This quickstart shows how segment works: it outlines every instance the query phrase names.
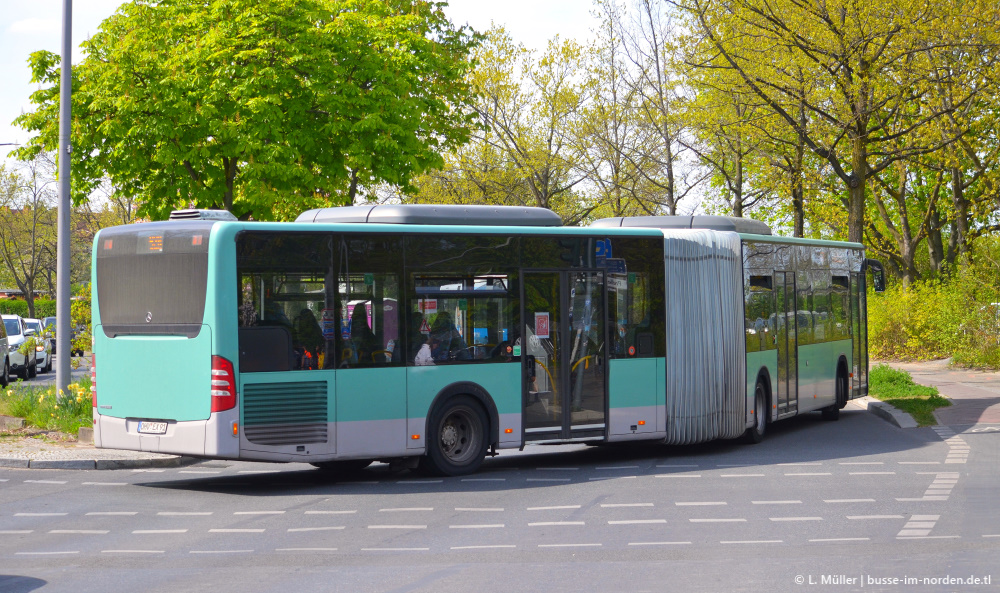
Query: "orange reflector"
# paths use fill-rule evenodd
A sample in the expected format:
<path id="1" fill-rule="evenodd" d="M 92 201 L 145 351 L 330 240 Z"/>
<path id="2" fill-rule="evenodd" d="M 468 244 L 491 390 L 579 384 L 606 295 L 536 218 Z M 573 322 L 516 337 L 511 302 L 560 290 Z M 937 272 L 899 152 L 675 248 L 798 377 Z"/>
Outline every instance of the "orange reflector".
<path id="1" fill-rule="evenodd" d="M 506 428 L 508 429 L 505 429 L 505 433 L 508 434 L 510 434 L 514 431 L 510 428 Z"/>
<path id="2" fill-rule="evenodd" d="M 645 425 L 646 422 L 644 420 L 640 420 L 639 422 L 638 420 L 638 425 Z"/>
<path id="3" fill-rule="evenodd" d="M 238 436 L 238 422 L 233 422 L 232 425 L 232 434 L 234 437 Z"/>
<path id="4" fill-rule="evenodd" d="M 418 434 L 413 434 L 411 437 L 411 439 L 415 440 L 419 440 L 420 439 L 420 435 Z"/>
<path id="5" fill-rule="evenodd" d="M 854 374 L 853 372 L 851 373 L 849 373 L 849 377 L 853 378 Z"/>

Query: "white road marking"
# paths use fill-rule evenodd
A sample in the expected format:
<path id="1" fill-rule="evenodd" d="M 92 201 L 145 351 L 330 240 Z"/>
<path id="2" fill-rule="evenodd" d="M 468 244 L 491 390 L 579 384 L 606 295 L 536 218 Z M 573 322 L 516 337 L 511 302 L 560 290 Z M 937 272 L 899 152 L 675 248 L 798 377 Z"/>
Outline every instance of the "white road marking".
<path id="1" fill-rule="evenodd" d="M 885 462 L 877 461 L 879 462 L 839 462 L 839 465 L 884 465 Z M 823 541 L 821 540 L 814 540 L 817 541 Z"/>
<path id="2" fill-rule="evenodd" d="M 658 474 L 653 477 L 660 478 L 701 478 L 702 476 L 698 474 Z"/>
<path id="3" fill-rule="evenodd" d="M 948 500 L 948 496 L 926 496 L 918 498 L 896 498 L 897 501 L 902 502 L 930 501 L 944 501 Z"/>
<path id="4" fill-rule="evenodd" d="M 724 518 L 722 519 L 689 519 L 690 522 L 695 523 L 713 523 L 736 522 L 744 522 L 748 521 L 744 518 Z"/>
<path id="5" fill-rule="evenodd" d="M 637 469 L 640 467 L 636 465 L 630 465 L 628 466 L 615 466 L 597 467 L 594 469 L 598 470 L 609 471 L 614 470 Z"/>
<path id="6" fill-rule="evenodd" d="M 232 514 L 237 515 L 278 515 L 283 514 L 287 511 L 239 511 Z"/>
<path id="7" fill-rule="evenodd" d="M 724 540 L 719 542 L 722 544 L 755 544 L 778 543 L 783 543 L 783 540 L 732 540 L 728 541 Z"/>
<path id="8" fill-rule="evenodd" d="M 875 499 L 869 498 L 862 498 L 860 499 L 825 499 L 824 502 L 827 503 L 852 503 L 871 502 L 875 502 Z"/>
<path id="9" fill-rule="evenodd" d="M 51 530 L 47 533 L 54 534 L 106 534 L 110 532 L 107 530 L 68 530 L 65 529 L 61 530 Z"/>
<path id="10" fill-rule="evenodd" d="M 282 470 L 241 470 L 236 473 L 243 474 L 265 474 L 280 473 Z"/>
<path id="11" fill-rule="evenodd" d="M 60 516 L 65 516 L 69 513 L 61 512 L 54 512 L 52 513 L 15 513 L 14 517 L 37 517 Z"/>
<path id="12" fill-rule="evenodd" d="M 158 512 L 157 515 L 162 516 L 208 516 L 213 514 L 213 512 Z"/>
<path id="13" fill-rule="evenodd" d="M 449 549 L 456 550 L 466 550 L 489 549 L 505 549 L 516 548 L 516 545 L 475 545 L 471 546 L 454 546 Z"/>
<path id="14" fill-rule="evenodd" d="M 439 479 L 440 480 L 403 480 L 397 481 L 397 484 L 432 484 L 441 483 L 444 481 Z"/>
<path id="15" fill-rule="evenodd" d="M 102 550 L 102 553 L 111 553 L 134 554 L 162 554 L 166 551 L 158 550 Z"/>
<path id="16" fill-rule="evenodd" d="M 554 522 L 529 522 L 528 525 L 533 527 L 542 526 L 581 526 L 586 524 L 582 521 L 556 521 Z"/>
<path id="17" fill-rule="evenodd" d="M 572 543 L 570 544 L 539 544 L 538 547 L 541 548 L 548 548 L 571 547 L 599 547 L 603 545 L 600 543 Z"/>
<path id="18" fill-rule="evenodd" d="M 425 512 L 435 510 L 431 507 L 412 507 L 410 508 L 384 508 L 379 510 L 379 512 Z"/>
<path id="19" fill-rule="evenodd" d="M 534 468 L 538 471 L 577 471 L 581 468 L 577 467 L 541 467 L 537 468 Z"/>
<path id="20" fill-rule="evenodd" d="M 469 508 L 457 507 L 454 511 L 463 512 L 502 512 L 505 510 L 502 508 Z"/>
<path id="21" fill-rule="evenodd" d="M 62 485 L 67 483 L 67 481 L 47 480 L 24 480 L 24 483 L 52 484 Z"/>
<path id="22" fill-rule="evenodd" d="M 90 512 L 86 513 L 86 516 L 133 516 L 138 514 L 138 512 L 132 511 L 107 511 L 103 512 Z"/>
<path id="23" fill-rule="evenodd" d="M 28 534 L 33 533 L 33 530 L 0 530 L 0 534 L 6 535 L 23 534 Z"/>
<path id="24" fill-rule="evenodd" d="M 981 536 L 985 538 L 991 538 L 1000 537 L 1000 534 L 985 534 Z"/>
<path id="25" fill-rule="evenodd" d="M 166 471 L 163 469 L 135 469 L 131 471 L 134 473 L 162 473 Z"/>
<path id="26" fill-rule="evenodd" d="M 83 482 L 82 485 L 108 486 L 123 486 L 129 484 L 125 482 Z"/>
<path id="27" fill-rule="evenodd" d="M 910 465 L 930 465 L 939 464 L 942 462 L 936 461 L 900 461 L 896 463 Z"/>
<path id="28" fill-rule="evenodd" d="M 339 530 L 343 530 L 346 528 L 343 526 L 329 526 L 327 527 L 318 527 L 296 528 L 288 528 L 286 532 L 301 532 L 324 531 Z"/>
<path id="29" fill-rule="evenodd" d="M 904 536 L 898 535 L 896 539 L 957 539 L 961 537 L 958 535 L 931 536 Z"/>
<path id="30" fill-rule="evenodd" d="M 401 548 L 361 548 L 361 551 L 429 551 L 429 548 L 405 548 L 399 547 Z"/>
<path id="31" fill-rule="evenodd" d="M 340 510 L 318 511 L 315 510 L 311 511 L 305 511 L 305 515 L 316 514 L 324 514 L 322 515 L 331 514 L 353 514 L 357 512 L 356 510 Z"/>
<path id="32" fill-rule="evenodd" d="M 16 552 L 15 555 L 48 555 L 71 554 L 78 554 L 80 551 L 55 551 L 53 552 Z"/>
<path id="33" fill-rule="evenodd" d="M 871 520 L 894 519 L 902 519 L 905 517 L 902 515 L 862 515 L 860 516 L 847 516 L 846 518 L 850 520 Z"/>
<path id="34" fill-rule="evenodd" d="M 185 533 L 189 530 L 185 529 L 166 529 L 162 530 L 135 530 L 131 532 L 134 534 L 172 534 Z"/>
<path id="35" fill-rule="evenodd" d="M 428 525 L 368 525 L 367 528 L 372 529 L 426 529 Z"/>
<path id="36" fill-rule="evenodd" d="M 909 520 L 922 521 L 937 521 L 940 517 L 940 515 L 912 515 Z"/>
<path id="37" fill-rule="evenodd" d="M 819 466 L 823 464 L 820 462 L 794 462 L 790 463 L 778 463 L 777 466 Z"/>
<path id="38" fill-rule="evenodd" d="M 527 478 L 527 482 L 569 482 L 571 478 Z"/>
<path id="39" fill-rule="evenodd" d="M 807 541 L 814 542 L 830 542 L 853 541 L 868 541 L 871 539 L 865 537 L 861 538 L 833 538 L 811 539 Z"/>
<path id="40" fill-rule="evenodd" d="M 878 471 L 873 471 L 869 472 L 849 472 L 849 475 L 895 475 L 897 472 L 889 471 L 880 472 Z"/>
<path id="41" fill-rule="evenodd" d="M 812 473 L 785 473 L 784 476 L 829 476 L 833 474 L 829 472 L 814 472 Z"/>
<path id="42" fill-rule="evenodd" d="M 807 521 L 820 521 L 824 520 L 820 517 L 771 517 L 769 521 L 780 522 Z"/>
<path id="43" fill-rule="evenodd" d="M 476 529 L 499 528 L 503 528 L 506 526 L 503 524 L 462 524 L 460 525 L 449 525 L 449 528 L 454 529 Z"/>
<path id="44" fill-rule="evenodd" d="M 932 529 L 935 525 L 937 521 L 909 521 L 902 527 L 905 529 Z"/>
<path id="45" fill-rule="evenodd" d="M 634 479 L 638 476 L 633 475 L 631 476 L 612 476 L 592 477 L 588 478 L 588 481 L 602 481 L 624 479 Z"/>
<path id="46" fill-rule="evenodd" d="M 643 546 L 666 545 L 689 545 L 693 542 L 687 541 L 665 541 L 663 542 L 629 542 L 628 545 L 631 546 Z"/>
<path id="47" fill-rule="evenodd" d="M 251 529 L 239 528 L 217 528 L 215 529 L 209 529 L 209 533 L 263 533 L 266 529 L 259 529 L 255 528 Z"/>
<path id="48" fill-rule="evenodd" d="M 753 466 L 753 464 L 716 464 L 717 467 L 749 467 Z"/>
<path id="49" fill-rule="evenodd" d="M 638 507 L 653 507 L 654 503 L 608 503 L 599 505 L 603 508 L 615 508 Z"/>
<path id="50" fill-rule="evenodd" d="M 699 464 L 659 464 L 655 467 L 662 468 L 690 468 L 699 467 Z"/>
<path id="51" fill-rule="evenodd" d="M 727 502 L 675 502 L 675 506 L 714 506 L 727 505 Z"/>
<path id="52" fill-rule="evenodd" d="M 280 551 L 293 552 L 322 552 L 337 551 L 337 548 L 279 548 L 274 551 L 282 552 Z"/>
<path id="53" fill-rule="evenodd" d="M 506 481 L 506 478 L 465 478 L 460 480 L 463 482 L 502 482 Z"/>
<path id="54" fill-rule="evenodd" d="M 668 522 L 664 519 L 641 519 L 639 520 L 614 520 L 608 521 L 608 525 L 622 525 L 645 524 L 664 524 Z"/>
<path id="55" fill-rule="evenodd" d="M 219 474 L 223 472 L 219 471 L 195 470 L 182 470 L 178 473 L 185 474 Z"/>
<path id="56" fill-rule="evenodd" d="M 752 501 L 751 500 L 752 504 L 759 505 L 782 504 L 802 504 L 802 500 L 776 500 L 774 501 Z"/>
<path id="57" fill-rule="evenodd" d="M 580 509 L 582 505 L 565 505 L 563 506 L 556 506 L 534 507 L 529 507 L 525 510 L 531 511 L 542 510 L 557 510 L 576 509 Z"/>
<path id="58" fill-rule="evenodd" d="M 218 554 L 241 553 L 251 553 L 254 551 L 251 549 L 244 549 L 240 550 L 192 550 L 188 553 L 195 554 Z"/>
<path id="59" fill-rule="evenodd" d="M 764 477 L 766 474 L 755 473 L 753 474 L 723 474 L 719 477 L 728 478 L 752 477 Z"/>

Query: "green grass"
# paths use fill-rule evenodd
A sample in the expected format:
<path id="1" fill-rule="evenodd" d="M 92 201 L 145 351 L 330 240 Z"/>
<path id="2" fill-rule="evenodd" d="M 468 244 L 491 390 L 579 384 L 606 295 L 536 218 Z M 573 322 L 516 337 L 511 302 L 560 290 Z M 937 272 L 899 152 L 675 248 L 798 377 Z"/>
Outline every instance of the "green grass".
<path id="1" fill-rule="evenodd" d="M 18 381 L 10 385 L 5 389 L 0 390 L 0 415 L 5 415 L 24 418 L 28 425 L 43 429 L 54 430 L 75 435 L 80 427 L 92 426 L 92 404 L 90 394 L 90 377 L 84 376 L 79 382 L 70 385 L 70 395 L 57 399 L 55 386 L 39 386 L 26 382 Z"/>
<path id="2" fill-rule="evenodd" d="M 939 395 L 938 388 L 919 385 L 914 383 L 909 373 L 901 370 L 894 369 L 885 364 L 880 364 L 871 369 L 869 377 L 869 395 L 910 414 L 920 426 L 931 426 L 937 424 L 933 414 L 934 410 L 952 405 L 947 399 Z"/>

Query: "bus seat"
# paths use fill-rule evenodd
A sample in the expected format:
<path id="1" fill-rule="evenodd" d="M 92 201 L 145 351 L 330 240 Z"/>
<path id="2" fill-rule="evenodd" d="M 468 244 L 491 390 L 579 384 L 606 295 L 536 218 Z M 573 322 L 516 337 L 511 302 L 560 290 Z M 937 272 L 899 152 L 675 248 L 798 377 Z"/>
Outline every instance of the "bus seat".
<path id="1" fill-rule="evenodd" d="M 239 328 L 239 348 L 240 352 L 239 361 L 240 372 L 263 372 L 286 371 L 292 370 L 294 366 L 294 356 L 291 333 L 286 326 L 267 326 L 243 327 Z"/>

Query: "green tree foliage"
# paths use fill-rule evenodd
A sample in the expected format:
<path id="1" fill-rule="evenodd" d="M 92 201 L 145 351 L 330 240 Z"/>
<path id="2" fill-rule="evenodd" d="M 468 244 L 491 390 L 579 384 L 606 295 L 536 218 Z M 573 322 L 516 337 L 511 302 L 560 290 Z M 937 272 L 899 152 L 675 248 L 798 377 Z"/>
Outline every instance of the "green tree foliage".
<path id="1" fill-rule="evenodd" d="M 442 164 L 439 153 L 466 140 L 471 119 L 465 107 L 470 92 L 465 77 L 475 36 L 466 28 L 454 28 L 442 12 L 442 4 L 415 0 L 158 0 L 134 0 L 120 7 L 83 46 L 86 57 L 74 70 L 73 190 L 78 204 L 103 180 L 109 180 L 121 196 L 140 200 L 139 216 L 162 218 L 177 206 L 224 208 L 243 218 L 286 219 L 311 206 L 351 203 L 367 189 L 383 182 L 410 190 L 412 176 Z M 31 97 L 38 109 L 15 120 L 19 126 L 39 134 L 19 153 L 24 158 L 56 145 L 58 130 L 58 57 L 42 50 L 31 56 L 34 81 L 45 86 Z"/>

